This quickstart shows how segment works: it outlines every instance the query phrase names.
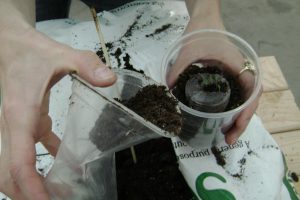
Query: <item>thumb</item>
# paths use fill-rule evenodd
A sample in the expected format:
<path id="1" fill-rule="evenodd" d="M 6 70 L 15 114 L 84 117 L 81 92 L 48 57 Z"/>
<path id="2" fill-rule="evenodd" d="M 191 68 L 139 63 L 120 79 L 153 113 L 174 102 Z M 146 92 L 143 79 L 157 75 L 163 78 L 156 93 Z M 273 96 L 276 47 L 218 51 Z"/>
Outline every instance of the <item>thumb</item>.
<path id="1" fill-rule="evenodd" d="M 105 65 L 95 53 L 91 51 L 79 50 L 72 50 L 70 60 L 73 60 L 73 66 L 72 66 L 79 76 L 91 84 L 95 86 L 104 87 L 111 85 L 115 82 L 117 78 L 115 74 L 109 67 Z"/>

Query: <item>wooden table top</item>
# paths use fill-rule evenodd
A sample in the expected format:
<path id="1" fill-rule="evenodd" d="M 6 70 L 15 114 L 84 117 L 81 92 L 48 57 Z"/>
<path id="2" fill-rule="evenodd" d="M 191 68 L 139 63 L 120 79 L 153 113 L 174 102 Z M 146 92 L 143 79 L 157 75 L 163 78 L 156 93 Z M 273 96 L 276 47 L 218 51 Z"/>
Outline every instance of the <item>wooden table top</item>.
<path id="1" fill-rule="evenodd" d="M 276 60 L 273 56 L 260 58 L 263 75 L 263 93 L 256 113 L 262 120 L 264 125 L 279 145 L 285 156 L 288 167 L 291 172 L 295 172 L 300 177 L 300 111 L 295 101 L 293 94 L 292 94 Z M 297 192 L 300 193 L 300 182 L 296 182 L 295 187 Z"/>

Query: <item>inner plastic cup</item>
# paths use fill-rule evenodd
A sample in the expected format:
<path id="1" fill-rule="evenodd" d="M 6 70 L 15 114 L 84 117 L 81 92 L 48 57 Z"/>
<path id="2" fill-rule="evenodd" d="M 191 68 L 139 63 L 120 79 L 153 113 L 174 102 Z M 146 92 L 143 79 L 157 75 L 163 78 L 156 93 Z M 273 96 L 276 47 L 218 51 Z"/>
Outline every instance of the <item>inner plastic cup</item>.
<path id="1" fill-rule="evenodd" d="M 257 55 L 251 46 L 245 40 L 234 34 L 225 31 L 210 29 L 205 29 L 192 32 L 180 38 L 171 45 L 163 59 L 162 66 L 162 81 L 171 91 L 174 86 L 171 80 L 174 75 L 176 80 L 182 72 L 191 64 L 196 63 L 200 60 L 213 61 L 219 61 L 225 64 L 221 69 L 235 77 L 242 87 L 242 94 L 244 99 L 244 103 L 234 109 L 223 112 L 215 113 L 202 112 L 191 108 L 179 101 L 179 104 L 183 118 L 183 123 L 182 132 L 179 137 L 193 148 L 208 148 L 224 140 L 224 134 L 233 126 L 236 119 L 240 114 L 244 110 L 250 105 L 257 96 L 261 88 L 261 70 Z M 243 68 L 243 64 L 247 61 L 255 68 L 255 74 L 247 70 L 240 74 L 239 73 Z M 228 67 L 233 56 L 234 56 L 234 67 Z"/>
<path id="2" fill-rule="evenodd" d="M 230 89 L 228 81 L 220 75 L 216 74 L 210 74 L 207 73 L 203 74 L 199 74 L 188 81 L 187 82 L 185 88 L 185 95 L 190 107 L 196 110 L 197 110 L 204 112 L 217 112 L 224 111 L 226 108 L 228 104 L 230 96 Z M 219 78 L 219 80 L 226 84 L 226 85 L 229 89 L 225 92 L 220 91 L 208 92 L 203 90 L 203 84 L 201 87 L 202 80 L 208 77 L 215 77 Z M 201 80 L 201 83 L 199 83 L 199 80 Z"/>
<path id="3" fill-rule="evenodd" d="M 122 69 L 113 69 L 119 78 L 114 85 L 104 88 L 94 87 L 77 77 L 73 77 L 72 93 L 66 122 L 66 127 L 62 141 L 53 166 L 48 175 L 46 181 L 47 188 L 51 195 L 52 199 L 109 199 L 114 200 L 117 193 L 116 188 L 115 173 L 114 152 L 121 150 L 150 139 L 163 136 L 167 137 L 171 137 L 172 135 L 149 122 L 118 102 L 115 98 L 124 100 L 132 97 L 143 87 L 150 84 L 158 84 L 151 79 L 139 73 Z"/>

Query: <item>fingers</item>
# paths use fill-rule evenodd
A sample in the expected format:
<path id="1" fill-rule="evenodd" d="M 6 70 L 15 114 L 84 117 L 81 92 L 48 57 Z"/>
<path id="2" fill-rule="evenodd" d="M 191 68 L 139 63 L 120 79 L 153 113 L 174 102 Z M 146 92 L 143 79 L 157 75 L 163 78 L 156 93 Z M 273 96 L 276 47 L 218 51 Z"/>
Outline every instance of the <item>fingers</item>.
<path id="1" fill-rule="evenodd" d="M 51 131 L 52 127 L 52 121 L 49 115 L 48 116 L 49 108 L 49 102 L 50 92 L 46 92 L 40 111 L 40 116 L 39 120 L 38 131 L 35 141 L 36 142 L 40 141 L 52 156 L 56 156 L 60 144 L 60 140 L 56 134 Z"/>
<path id="2" fill-rule="evenodd" d="M 13 175 L 13 178 L 18 185 L 20 189 L 22 194 L 24 195 L 26 199 L 35 200 L 50 200 L 47 192 L 43 185 L 42 181 L 40 177 L 35 171 L 32 165 L 25 165 L 15 168 L 11 168 L 11 175 Z"/>
<path id="3" fill-rule="evenodd" d="M 40 137 L 40 141 L 52 156 L 55 157 L 58 151 L 58 149 L 60 145 L 61 142 L 57 135 L 51 131 L 47 135 L 42 137 L 41 139 Z"/>
<path id="4" fill-rule="evenodd" d="M 46 190 L 39 175 L 38 174 L 35 169 L 35 150 L 34 145 L 35 143 L 32 137 L 28 137 L 27 133 L 19 131 L 17 132 L 13 131 L 10 135 L 11 139 L 11 149 L 10 172 L 12 178 L 20 190 L 23 195 L 28 199 L 33 200 L 48 200 L 49 198 Z"/>
<path id="5" fill-rule="evenodd" d="M 116 75 L 105 65 L 104 65 L 96 54 L 90 51 L 74 50 L 71 53 L 71 57 L 70 59 L 74 61 L 73 63 L 75 67 L 75 69 L 80 77 L 84 79 L 93 85 L 103 87 L 108 86 L 112 84 L 116 81 Z"/>
<path id="6" fill-rule="evenodd" d="M 35 153 L 35 141 L 34 136 L 40 115 L 39 114 L 39 108 L 32 106 L 27 106 L 24 104 L 18 104 L 8 105 L 7 100 L 8 99 L 4 99 L 4 109 L 2 113 L 5 126 L 5 132 L 4 134 L 9 144 L 5 155 L 9 164 L 7 171 L 13 179 L 8 181 L 12 182 L 15 186 L 15 190 L 19 190 L 19 191 L 26 199 L 35 200 L 48 200 L 49 198 L 46 190 L 44 186 L 41 178 L 36 171 L 35 164 L 36 160 Z"/>
<path id="7" fill-rule="evenodd" d="M 227 144 L 232 144 L 236 143 L 236 142 L 241 135 L 243 133 L 247 126 L 250 120 L 252 115 L 250 114 L 245 110 L 238 118 L 235 122 L 232 128 L 227 132 L 226 132 L 225 136 L 225 140 Z"/>
<path id="8" fill-rule="evenodd" d="M 249 105 L 238 117 L 235 122 L 233 126 L 225 135 L 225 140 L 227 144 L 234 144 L 245 130 L 249 123 L 258 106 L 259 98 L 260 97 L 257 97 L 252 104 Z"/>

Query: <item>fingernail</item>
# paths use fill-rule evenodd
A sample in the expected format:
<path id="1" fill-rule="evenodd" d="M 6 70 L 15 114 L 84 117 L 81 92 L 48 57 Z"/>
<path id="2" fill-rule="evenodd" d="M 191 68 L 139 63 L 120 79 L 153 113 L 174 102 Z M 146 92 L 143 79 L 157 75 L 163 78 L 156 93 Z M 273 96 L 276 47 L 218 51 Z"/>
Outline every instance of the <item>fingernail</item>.
<path id="1" fill-rule="evenodd" d="M 101 67 L 97 68 L 94 72 L 94 76 L 95 74 L 96 79 L 108 79 L 114 76 L 114 73 L 107 67 Z"/>
<path id="2" fill-rule="evenodd" d="M 237 137 L 236 139 L 235 137 L 231 139 L 231 145 L 235 144 L 237 141 Z"/>
<path id="3" fill-rule="evenodd" d="M 226 141 L 226 143 L 230 145 L 232 145 L 236 143 L 236 138 L 234 137 L 228 138 L 227 136 Z"/>

